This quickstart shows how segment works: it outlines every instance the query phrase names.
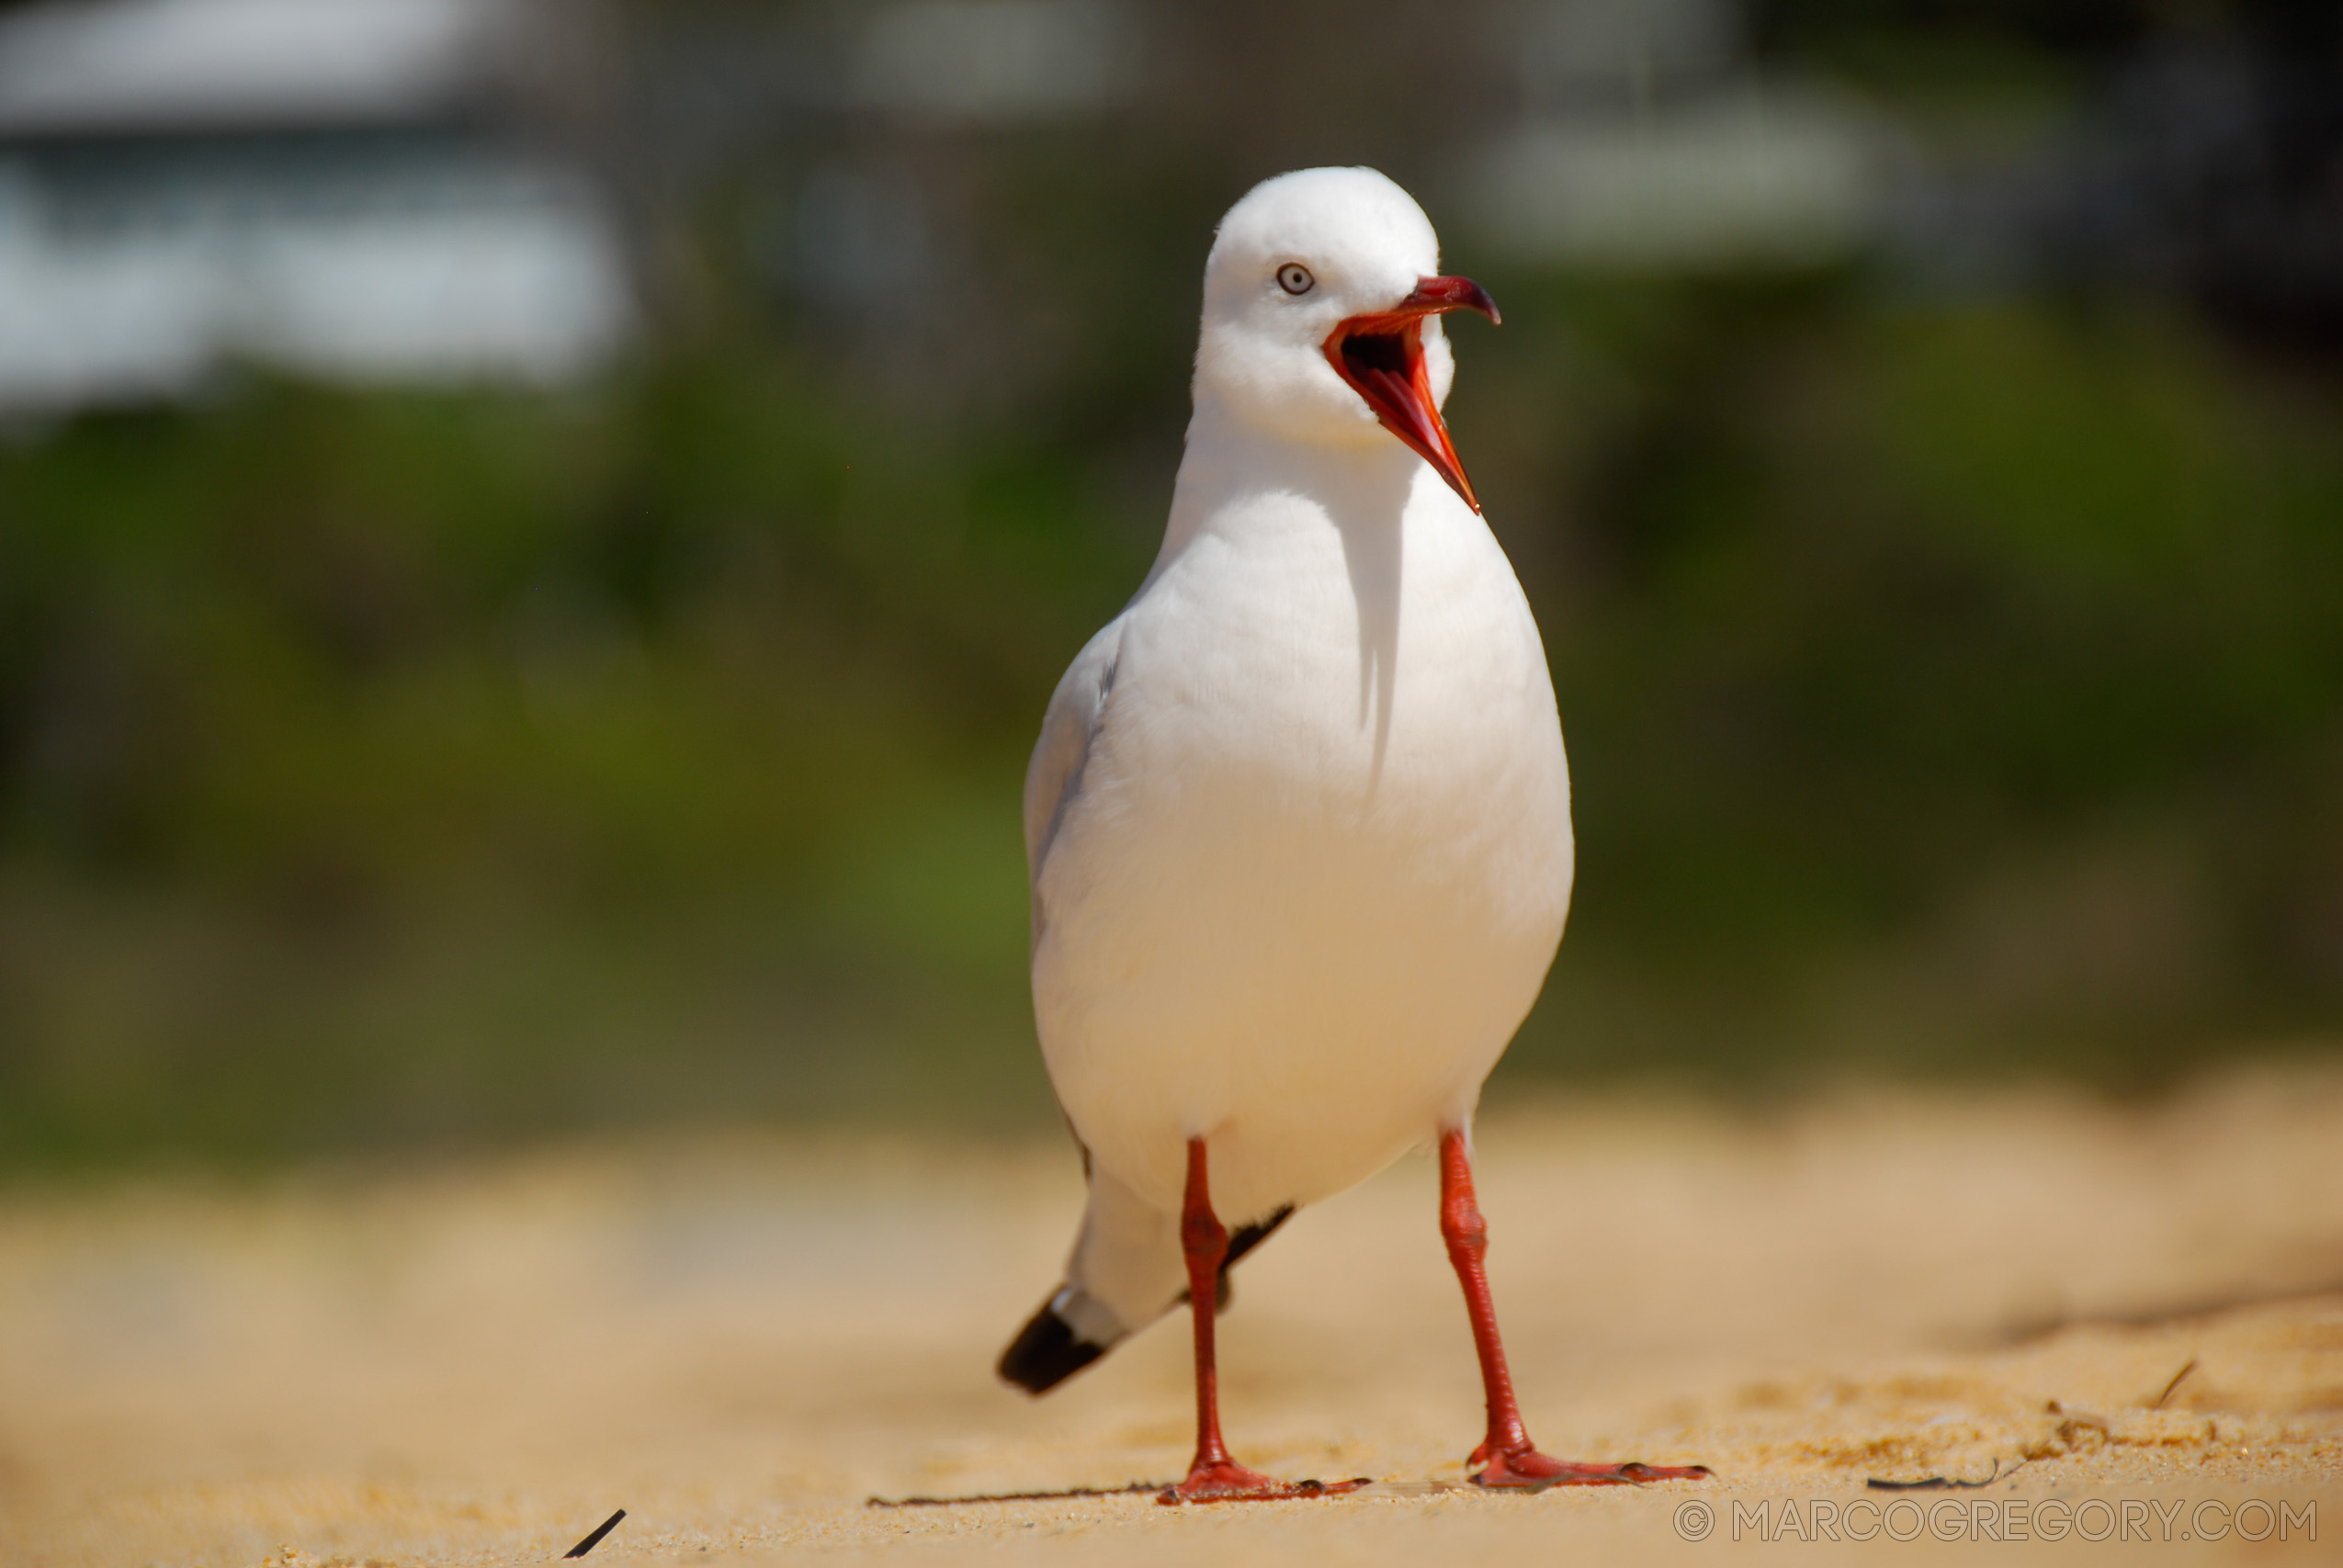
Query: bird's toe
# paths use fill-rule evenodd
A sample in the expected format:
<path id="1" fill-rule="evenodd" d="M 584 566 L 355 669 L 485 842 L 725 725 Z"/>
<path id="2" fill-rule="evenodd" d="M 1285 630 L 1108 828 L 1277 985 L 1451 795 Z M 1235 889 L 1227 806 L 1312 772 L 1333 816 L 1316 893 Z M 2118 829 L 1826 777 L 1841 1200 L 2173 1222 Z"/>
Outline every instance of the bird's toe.
<path id="1" fill-rule="evenodd" d="M 1602 1464 L 1557 1460 L 1531 1448 L 1492 1451 L 1487 1444 L 1475 1450 L 1470 1462 L 1486 1462 L 1483 1469 L 1469 1477 L 1475 1484 L 1488 1488 L 1540 1491 L 1556 1485 L 1624 1485 L 1665 1481 L 1708 1479 L 1712 1473 L 1705 1465 L 1656 1466 L 1638 1461 Z"/>

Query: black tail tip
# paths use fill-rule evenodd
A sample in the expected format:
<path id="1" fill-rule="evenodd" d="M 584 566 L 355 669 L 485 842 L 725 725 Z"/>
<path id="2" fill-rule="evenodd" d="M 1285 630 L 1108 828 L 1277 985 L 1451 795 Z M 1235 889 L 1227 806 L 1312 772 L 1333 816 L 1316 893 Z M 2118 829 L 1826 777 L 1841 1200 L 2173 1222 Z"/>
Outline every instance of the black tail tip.
<path id="1" fill-rule="evenodd" d="M 1105 1348 L 1079 1338 L 1070 1325 L 1056 1313 L 1054 1294 L 1031 1318 L 1003 1353 L 997 1366 L 998 1374 L 1005 1381 L 1038 1396 L 1104 1355 Z"/>

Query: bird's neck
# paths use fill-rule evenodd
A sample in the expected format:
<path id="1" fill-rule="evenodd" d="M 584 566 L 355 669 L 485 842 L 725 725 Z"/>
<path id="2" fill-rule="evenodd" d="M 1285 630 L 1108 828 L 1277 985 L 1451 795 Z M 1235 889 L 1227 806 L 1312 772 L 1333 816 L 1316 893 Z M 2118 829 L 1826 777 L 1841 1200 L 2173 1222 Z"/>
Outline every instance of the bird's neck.
<path id="1" fill-rule="evenodd" d="M 1234 417 L 1213 397 L 1199 396 L 1189 428 L 1157 571 L 1184 550 L 1201 532 L 1237 503 L 1265 494 L 1285 492 L 1318 503 L 1339 526 L 1397 527 L 1424 464 L 1396 439 L 1381 434 L 1358 445 L 1320 444 L 1285 438 Z"/>

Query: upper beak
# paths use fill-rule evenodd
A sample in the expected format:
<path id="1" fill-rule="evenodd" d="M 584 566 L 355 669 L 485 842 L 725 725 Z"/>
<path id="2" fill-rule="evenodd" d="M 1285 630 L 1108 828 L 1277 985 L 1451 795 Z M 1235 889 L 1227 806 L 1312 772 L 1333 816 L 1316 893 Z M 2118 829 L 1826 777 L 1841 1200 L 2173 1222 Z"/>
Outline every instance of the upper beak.
<path id="1" fill-rule="evenodd" d="M 1478 284 L 1462 276 L 1432 276 L 1420 279 L 1415 288 L 1390 311 L 1351 317 L 1341 322 L 1324 343 L 1324 353 L 1334 368 L 1363 398 L 1383 425 L 1421 456 L 1478 513 L 1479 505 L 1433 401 L 1421 343 L 1422 318 L 1461 309 L 1476 310 L 1496 323 L 1501 320 L 1494 300 Z"/>

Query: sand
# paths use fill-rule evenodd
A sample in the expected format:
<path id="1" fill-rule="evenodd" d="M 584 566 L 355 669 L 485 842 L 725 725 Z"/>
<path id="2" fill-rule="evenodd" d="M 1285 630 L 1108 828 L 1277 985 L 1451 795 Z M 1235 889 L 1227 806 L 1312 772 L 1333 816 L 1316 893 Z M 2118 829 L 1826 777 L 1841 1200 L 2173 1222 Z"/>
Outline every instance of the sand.
<path id="1" fill-rule="evenodd" d="M 1140 1495 L 883 1510 L 866 1498 L 1110 1486 L 1180 1474 L 1191 1438 L 1184 1331 L 1166 1322 L 1041 1402 L 997 1384 L 991 1359 L 1054 1280 L 1081 1199 L 1069 1147 L 710 1134 L 397 1172 L 315 1171 L 238 1187 L 185 1179 L 0 1194 L 0 1555 L 26 1563 L 358 1565 L 549 1562 L 618 1506 L 628 1514 L 589 1560 L 876 1559 L 1149 1562 L 1711 1562 L 1737 1554 L 1856 1561 L 1977 1550 L 2013 1560 L 2343 1559 L 2343 1076 L 2235 1077 L 2129 1112 L 2055 1090 L 1932 1098 L 1848 1091 L 1763 1114 L 1655 1100 L 1490 1110 L 1479 1140 L 1493 1277 L 1534 1433 L 1554 1453 L 1713 1465 L 1713 1483 L 1494 1496 L 1461 1485 L 1480 1413 L 1469 1339 L 1433 1225 L 1433 1168 L 1421 1156 L 1301 1217 L 1244 1266 L 1222 1335 L 1228 1427 L 1240 1458 L 1287 1475 L 1377 1477 L 1354 1497 L 1175 1510 Z M 1867 1481 L 1988 1482 L 1960 1492 L 1880 1493 Z"/>

